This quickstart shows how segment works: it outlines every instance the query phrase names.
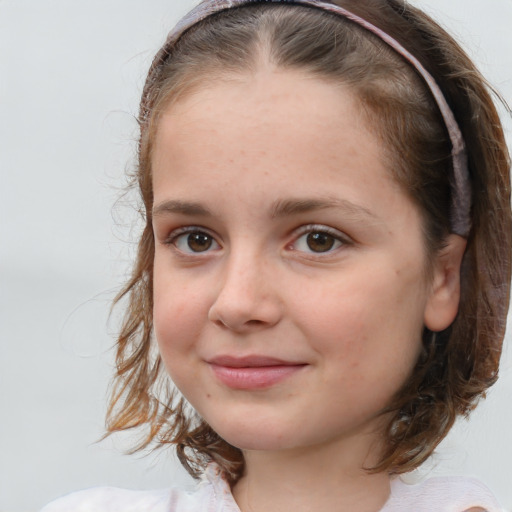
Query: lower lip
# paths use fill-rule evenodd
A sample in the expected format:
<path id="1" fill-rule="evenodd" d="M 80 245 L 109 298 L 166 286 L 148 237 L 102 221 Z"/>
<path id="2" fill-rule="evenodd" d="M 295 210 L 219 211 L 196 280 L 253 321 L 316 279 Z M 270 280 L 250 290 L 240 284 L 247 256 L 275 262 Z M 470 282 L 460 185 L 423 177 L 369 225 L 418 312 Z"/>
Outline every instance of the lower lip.
<path id="1" fill-rule="evenodd" d="M 241 390 L 262 389 L 267 388 L 279 383 L 303 369 L 305 365 L 283 365 L 255 367 L 229 367 L 220 365 L 210 364 L 215 375 L 222 383 L 231 388 Z"/>

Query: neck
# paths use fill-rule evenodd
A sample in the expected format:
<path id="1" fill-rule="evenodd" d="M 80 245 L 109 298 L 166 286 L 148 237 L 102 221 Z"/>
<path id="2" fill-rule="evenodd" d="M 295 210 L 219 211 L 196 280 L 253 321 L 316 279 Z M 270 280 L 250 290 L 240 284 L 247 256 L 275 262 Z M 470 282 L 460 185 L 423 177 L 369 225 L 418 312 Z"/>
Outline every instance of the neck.
<path id="1" fill-rule="evenodd" d="M 368 458 L 368 445 L 352 439 L 353 443 L 348 451 L 345 446 L 335 446 L 331 443 L 324 446 L 315 446 L 298 450 L 264 451 L 244 451 L 246 466 L 245 474 L 233 488 L 233 494 L 242 512 L 309 512 L 313 510 L 363 512 L 378 512 L 386 501 L 390 491 L 390 479 L 386 473 L 370 474 L 362 468 L 377 462 Z"/>

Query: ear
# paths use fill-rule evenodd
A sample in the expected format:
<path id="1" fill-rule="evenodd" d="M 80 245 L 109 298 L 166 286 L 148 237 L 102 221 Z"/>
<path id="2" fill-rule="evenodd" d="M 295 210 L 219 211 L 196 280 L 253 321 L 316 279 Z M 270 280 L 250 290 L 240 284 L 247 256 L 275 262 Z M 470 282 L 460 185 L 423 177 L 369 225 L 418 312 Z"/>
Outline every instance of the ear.
<path id="1" fill-rule="evenodd" d="M 446 245 L 438 254 L 434 263 L 433 273 L 430 294 L 427 300 L 424 317 L 424 323 L 426 327 L 432 331 L 440 331 L 448 327 L 454 320 L 458 311 L 460 296 L 460 271 L 462 259 L 466 246 L 466 240 L 458 235 L 452 234 L 447 238 Z"/>

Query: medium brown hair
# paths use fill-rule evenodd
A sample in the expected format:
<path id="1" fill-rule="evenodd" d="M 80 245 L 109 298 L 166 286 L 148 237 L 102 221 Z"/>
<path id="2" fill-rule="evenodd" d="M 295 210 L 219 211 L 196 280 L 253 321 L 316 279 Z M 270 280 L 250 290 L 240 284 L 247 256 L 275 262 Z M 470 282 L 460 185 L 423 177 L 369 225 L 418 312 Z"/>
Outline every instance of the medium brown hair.
<path id="1" fill-rule="evenodd" d="M 251 73 L 263 59 L 281 69 L 301 69 L 329 82 L 346 85 L 360 101 L 361 111 L 384 146 L 389 170 L 422 213 L 427 256 L 434 257 L 450 232 L 450 200 L 451 146 L 444 123 L 428 89 L 411 66 L 375 36 L 351 22 L 322 10 L 303 6 L 259 2 L 212 15 L 189 29 L 176 44 L 166 44 L 158 53 L 148 75 L 141 103 L 138 167 L 134 182 L 142 194 L 144 227 L 132 276 L 115 301 L 128 300 L 124 321 L 117 343 L 117 368 L 107 419 L 108 433 L 147 426 L 135 450 L 142 449 L 153 442 L 176 445 L 180 460 L 195 477 L 211 459 L 219 463 L 232 483 L 241 476 L 244 464 L 241 451 L 225 442 L 193 411 L 173 388 L 154 347 L 152 319 L 152 292 L 154 241 L 152 226 L 153 192 L 151 174 L 152 146 L 160 112 L 195 87 L 205 87 L 207 82 L 234 73 Z M 472 189 L 471 228 L 461 270 L 461 296 L 458 316 L 450 327 L 437 334 L 424 329 L 422 353 L 410 377 L 384 412 L 391 418 L 384 436 L 384 452 L 380 463 L 371 470 L 401 473 L 415 468 L 427 458 L 450 429 L 458 415 L 467 415 L 497 378 L 509 299 L 511 232 L 509 158 L 501 125 L 486 83 L 459 45 L 435 22 L 419 10 L 394 0 L 333 0 L 387 32 L 412 53 L 436 79 L 454 113 L 467 145 Z"/>

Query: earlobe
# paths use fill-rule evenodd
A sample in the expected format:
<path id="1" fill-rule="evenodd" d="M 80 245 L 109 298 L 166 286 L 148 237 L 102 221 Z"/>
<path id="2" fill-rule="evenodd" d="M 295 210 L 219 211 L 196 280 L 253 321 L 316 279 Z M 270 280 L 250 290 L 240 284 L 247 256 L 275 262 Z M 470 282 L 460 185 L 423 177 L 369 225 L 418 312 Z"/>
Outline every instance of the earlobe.
<path id="1" fill-rule="evenodd" d="M 427 328 L 434 332 L 446 329 L 454 320 L 458 311 L 460 296 L 460 272 L 462 259 L 466 246 L 466 239 L 452 233 L 447 239 L 446 245 L 436 257 L 434 264 L 432 282 L 429 296 L 427 300 L 424 317 L 424 323 Z"/>

